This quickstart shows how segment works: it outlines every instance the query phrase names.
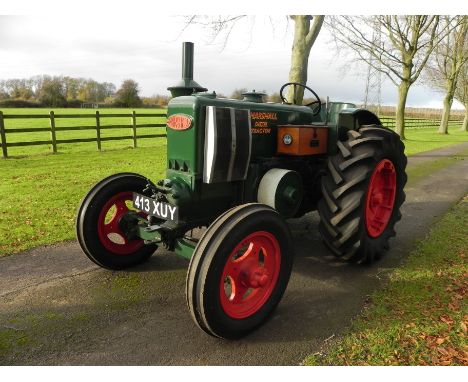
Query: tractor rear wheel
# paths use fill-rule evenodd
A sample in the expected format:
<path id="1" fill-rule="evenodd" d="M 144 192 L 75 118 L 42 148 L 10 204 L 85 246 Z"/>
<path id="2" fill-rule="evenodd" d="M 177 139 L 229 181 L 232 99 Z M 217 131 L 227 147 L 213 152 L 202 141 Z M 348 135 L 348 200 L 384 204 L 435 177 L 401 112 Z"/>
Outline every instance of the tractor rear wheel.
<path id="1" fill-rule="evenodd" d="M 292 267 L 294 249 L 290 232 L 283 218 L 273 209 L 265 205 L 253 203 L 239 206 L 224 213 L 208 228 L 200 240 L 193 254 L 188 270 L 186 288 L 187 303 L 193 319 L 200 328 L 209 334 L 217 337 L 230 339 L 239 338 L 247 334 L 267 320 L 280 301 L 289 281 Z"/>
<path id="2" fill-rule="evenodd" d="M 147 179 L 137 174 L 129 173 L 121 173 L 106 178 L 96 184 L 83 199 L 78 211 L 76 226 L 78 241 L 84 253 L 94 262 L 104 268 L 115 270 L 128 268 L 139 264 L 145 261 L 153 254 L 157 247 L 153 245 L 145 245 L 142 239 L 127 237 L 123 229 L 127 218 L 127 224 L 133 220 L 128 218 L 131 214 L 131 208 L 133 192 L 142 193 L 148 183 Z"/>
<path id="3" fill-rule="evenodd" d="M 321 220 L 319 228 L 326 246 L 339 258 L 356 263 L 369 263 L 380 258 L 384 251 L 388 249 L 388 240 L 396 234 L 394 226 L 401 218 L 400 208 L 405 199 L 404 186 L 407 180 L 405 171 L 407 159 L 404 153 L 404 146 L 396 133 L 381 126 L 373 125 L 365 125 L 357 131 L 348 131 L 348 141 L 338 141 L 338 153 L 328 159 L 328 173 L 322 179 L 322 198 L 317 206 Z"/>

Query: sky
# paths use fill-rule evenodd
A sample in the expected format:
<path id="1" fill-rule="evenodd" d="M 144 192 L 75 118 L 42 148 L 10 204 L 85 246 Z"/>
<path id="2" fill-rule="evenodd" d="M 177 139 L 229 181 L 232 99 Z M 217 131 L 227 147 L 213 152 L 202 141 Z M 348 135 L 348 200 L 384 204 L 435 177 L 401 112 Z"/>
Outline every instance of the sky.
<path id="1" fill-rule="evenodd" d="M 185 17 L 157 13 L 152 9 L 148 14 L 140 13 L 137 18 L 122 14 L 111 14 L 83 17 L 74 17 L 70 14 L 48 16 L 39 14 L 34 16 L 0 16 L 0 79 L 25 78 L 41 74 L 91 78 L 101 82 L 113 82 L 117 87 L 126 79 L 130 78 L 138 81 L 142 96 L 150 96 L 154 94 L 169 94 L 166 89 L 181 79 L 181 45 L 183 41 L 195 42 L 195 61 L 194 78 L 201 86 L 229 96 L 235 88 L 246 88 L 271 93 L 279 91 L 282 84 L 287 82 L 293 34 L 293 23 L 284 16 L 250 16 L 236 25 L 224 47 L 224 38 L 213 41 L 211 30 L 200 25 L 192 25 L 185 29 Z M 332 101 L 363 102 L 367 68 L 350 63 L 346 57 L 337 55 L 331 36 L 323 28 L 310 54 L 308 84 L 322 97 L 329 96 Z M 443 95 L 417 83 L 410 90 L 407 105 L 414 107 L 442 107 Z M 395 85 L 384 80 L 381 90 L 382 104 L 387 105 L 395 104 L 397 98 Z M 454 108 L 463 108 L 460 104 L 454 102 Z"/>

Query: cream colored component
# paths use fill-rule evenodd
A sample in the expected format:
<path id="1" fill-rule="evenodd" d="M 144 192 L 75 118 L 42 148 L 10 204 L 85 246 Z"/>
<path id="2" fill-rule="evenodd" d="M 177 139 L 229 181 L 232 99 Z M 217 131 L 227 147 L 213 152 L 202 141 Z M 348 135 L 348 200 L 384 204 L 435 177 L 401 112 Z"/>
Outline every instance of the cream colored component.
<path id="1" fill-rule="evenodd" d="M 257 199 L 259 203 L 265 204 L 271 207 L 276 209 L 275 201 L 277 193 L 278 185 L 285 175 L 293 171 L 289 170 L 276 168 L 274 168 L 265 173 L 265 174 L 261 179 L 257 194 Z"/>
<path id="2" fill-rule="evenodd" d="M 285 169 L 275 168 L 265 173 L 261 180 L 257 193 L 257 199 L 259 203 L 265 204 L 273 208 L 284 218 L 291 218 L 296 214 L 301 204 L 303 196 L 303 190 L 302 179 L 299 173 L 295 171 Z"/>

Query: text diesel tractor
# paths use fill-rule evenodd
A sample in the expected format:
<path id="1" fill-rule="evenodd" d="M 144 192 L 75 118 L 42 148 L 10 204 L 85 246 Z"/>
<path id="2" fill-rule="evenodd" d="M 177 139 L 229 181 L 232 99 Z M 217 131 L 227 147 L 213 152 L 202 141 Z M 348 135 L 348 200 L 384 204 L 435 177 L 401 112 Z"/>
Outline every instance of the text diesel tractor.
<path id="1" fill-rule="evenodd" d="M 280 301 L 289 281 L 294 257 L 294 244 L 286 220 L 317 209 L 320 216 L 319 230 L 327 247 L 339 258 L 358 263 L 368 263 L 378 258 L 388 247 L 389 239 L 395 235 L 394 226 L 401 217 L 399 209 L 405 198 L 403 189 L 406 182 L 404 146 L 396 133 L 382 126 L 377 116 L 368 111 L 337 103 L 323 105 L 316 93 L 302 84 L 285 84 L 280 91 L 284 103 L 265 103 L 261 93 L 248 92 L 243 100 L 219 98 L 193 81 L 193 43 L 183 43 L 182 81 L 169 89 L 173 96 L 167 108 L 167 178 L 155 182 L 135 173 L 121 173 L 105 178 L 92 188 L 81 203 L 77 219 L 77 238 L 85 254 L 99 266 L 110 269 L 124 269 L 145 262 L 160 245 L 190 260 L 186 284 L 186 298 L 191 315 L 198 326 L 207 333 L 224 338 L 238 338 L 253 330 L 267 319 Z M 305 106 L 287 103 L 283 93 L 287 86 L 302 87 L 312 93 L 316 100 Z M 199 241 L 188 234 L 196 227 L 207 227 Z"/>

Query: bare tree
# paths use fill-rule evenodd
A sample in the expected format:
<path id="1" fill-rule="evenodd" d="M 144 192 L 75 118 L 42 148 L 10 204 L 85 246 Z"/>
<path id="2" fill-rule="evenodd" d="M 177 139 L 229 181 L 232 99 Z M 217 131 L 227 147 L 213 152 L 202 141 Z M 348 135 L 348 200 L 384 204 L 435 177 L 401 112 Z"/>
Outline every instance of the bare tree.
<path id="1" fill-rule="evenodd" d="M 454 94 L 455 99 L 456 99 L 465 106 L 465 115 L 461 130 L 467 132 L 468 132 L 468 62 L 466 62 L 460 71 L 457 83 Z"/>
<path id="2" fill-rule="evenodd" d="M 324 20 L 324 16 L 298 15 L 292 15 L 288 18 L 294 21 L 294 38 L 291 56 L 291 64 L 289 74 L 289 82 L 293 82 L 300 83 L 305 85 L 307 81 L 308 61 L 311 50 L 319 34 Z M 215 17 L 201 16 L 190 16 L 186 22 L 186 28 L 191 24 L 200 24 L 207 27 L 211 30 L 213 42 L 220 35 L 223 39 L 223 47 L 225 47 L 236 23 L 248 16 L 243 15 L 235 16 L 219 16 Z M 294 88 L 291 86 L 288 91 L 287 100 L 292 103 L 294 99 L 299 104 L 303 101 L 304 88 L 296 87 L 296 94 L 294 94 Z"/>
<path id="3" fill-rule="evenodd" d="M 415 15 L 411 16 L 338 16 L 330 19 L 329 25 L 338 44 L 351 49 L 356 56 L 358 60 L 365 62 L 376 70 L 386 75 L 398 87 L 398 98 L 396 112 L 396 131 L 404 140 L 404 123 L 405 109 L 408 93 L 412 84 L 416 82 L 434 49 L 447 34 L 448 28 L 441 27 L 439 23 L 439 16 Z M 371 37 L 377 35 L 381 38 L 377 39 Z"/>
<path id="4" fill-rule="evenodd" d="M 468 60 L 468 16 L 443 16 L 440 21 L 447 27 L 454 25 L 450 32 L 440 43 L 435 49 L 432 59 L 428 61 L 427 74 L 427 78 L 432 86 L 445 92 L 442 117 L 438 132 L 444 134 L 448 134 L 448 122 L 456 88 L 460 73 L 465 64 Z"/>

